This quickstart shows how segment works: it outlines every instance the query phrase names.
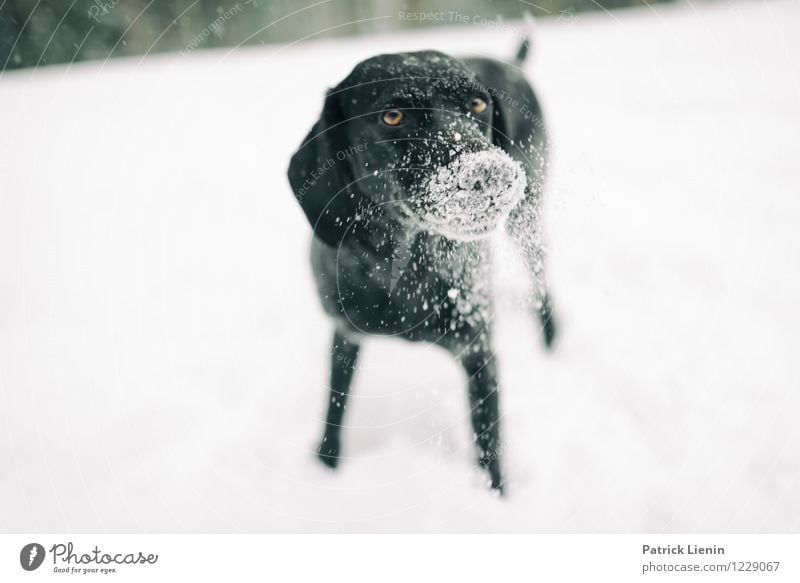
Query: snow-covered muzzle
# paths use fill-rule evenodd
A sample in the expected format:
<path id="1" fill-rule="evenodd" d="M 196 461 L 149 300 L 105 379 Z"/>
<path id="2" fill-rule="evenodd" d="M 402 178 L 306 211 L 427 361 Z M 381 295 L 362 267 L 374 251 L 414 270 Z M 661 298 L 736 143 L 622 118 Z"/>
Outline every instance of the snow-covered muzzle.
<path id="1" fill-rule="evenodd" d="M 446 165 L 439 168 L 421 186 L 418 192 L 412 193 L 404 200 L 421 225 L 426 229 L 456 240 L 470 240 L 484 237 L 492 233 L 524 195 L 526 177 L 521 165 L 498 148 L 462 154 Z"/>

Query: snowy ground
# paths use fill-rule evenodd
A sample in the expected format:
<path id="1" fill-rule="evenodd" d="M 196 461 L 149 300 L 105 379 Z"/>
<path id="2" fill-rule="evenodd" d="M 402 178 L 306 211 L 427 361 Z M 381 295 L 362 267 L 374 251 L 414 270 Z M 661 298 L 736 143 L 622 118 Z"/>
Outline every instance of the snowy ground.
<path id="1" fill-rule="evenodd" d="M 540 22 L 530 75 L 538 86 L 549 121 L 556 154 L 547 203 L 550 278 L 561 317 L 561 343 L 552 356 L 542 350 L 533 320 L 518 315 L 526 283 L 512 260 L 503 263 L 497 342 L 501 363 L 509 498 L 494 500 L 474 471 L 463 379 L 457 366 L 436 349 L 377 339 L 366 346 L 347 420 L 346 459 L 337 475 L 322 470 L 310 452 L 321 429 L 330 325 L 318 307 L 306 258 L 310 231 L 284 179 L 287 161 L 321 108 L 321 94 L 362 57 L 417 47 L 508 56 L 517 40 L 496 31 L 451 29 L 392 36 L 115 61 L 4 74 L 0 85 L 0 531 L 669 531 L 796 531 L 800 529 L 800 309 L 800 149 L 799 4 L 735 2 L 661 7 Z"/>

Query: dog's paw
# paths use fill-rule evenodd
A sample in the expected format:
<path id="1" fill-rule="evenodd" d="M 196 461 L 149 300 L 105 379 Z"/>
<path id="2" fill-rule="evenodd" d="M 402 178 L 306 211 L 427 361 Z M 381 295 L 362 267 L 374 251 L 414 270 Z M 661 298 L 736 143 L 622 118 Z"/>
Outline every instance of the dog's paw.
<path id="1" fill-rule="evenodd" d="M 498 498 L 504 498 L 506 494 L 505 485 L 501 481 L 495 482 L 494 480 L 490 480 L 489 486 L 491 494 Z"/>
<path id="2" fill-rule="evenodd" d="M 487 479 L 486 484 L 492 494 L 498 497 L 503 497 L 505 494 L 505 484 L 502 477 L 499 460 L 496 456 L 493 457 L 479 457 L 478 462 L 479 467 L 485 472 Z"/>
<path id="3" fill-rule="evenodd" d="M 547 349 L 552 350 L 554 346 L 557 335 L 557 327 L 552 312 L 550 312 L 546 317 L 540 316 L 541 319 L 542 331 L 544 343 Z"/>
<path id="4" fill-rule="evenodd" d="M 552 350 L 554 346 L 558 333 L 558 329 L 555 316 L 549 298 L 545 299 L 537 311 L 544 343 L 547 349 Z"/>
<path id="5" fill-rule="evenodd" d="M 316 456 L 324 465 L 331 469 L 336 469 L 339 462 L 339 447 L 338 443 L 333 443 L 329 440 L 323 440 L 316 449 Z"/>

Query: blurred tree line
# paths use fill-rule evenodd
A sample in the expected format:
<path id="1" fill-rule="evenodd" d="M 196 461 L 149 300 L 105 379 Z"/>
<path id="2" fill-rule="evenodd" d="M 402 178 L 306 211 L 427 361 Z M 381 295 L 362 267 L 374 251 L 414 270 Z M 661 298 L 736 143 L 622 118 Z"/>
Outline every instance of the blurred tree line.
<path id="1" fill-rule="evenodd" d="M 590 10 L 612 9 L 642 4 L 645 0 L 430 0 L 96 0 L 7 0 L 0 3 L 0 70 L 95 59 L 172 51 L 190 52 L 201 48 L 287 42 L 301 39 L 383 32 L 415 27 L 470 24 L 451 15 L 455 12 L 470 20 L 476 16 L 488 20 L 520 18 L 527 9 L 538 17 L 570 18 L 575 13 Z M 420 14 L 443 14 L 443 18 L 409 18 L 400 16 L 400 12 Z"/>

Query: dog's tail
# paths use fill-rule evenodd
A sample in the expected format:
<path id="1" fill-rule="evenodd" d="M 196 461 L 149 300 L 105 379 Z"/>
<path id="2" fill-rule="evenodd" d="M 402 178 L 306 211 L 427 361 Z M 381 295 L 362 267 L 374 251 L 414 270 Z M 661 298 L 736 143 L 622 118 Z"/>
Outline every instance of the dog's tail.
<path id="1" fill-rule="evenodd" d="M 531 40 L 534 23 L 533 15 L 528 10 L 524 14 L 524 34 L 520 45 L 514 58 L 514 63 L 518 66 L 522 66 L 524 63 L 529 53 L 532 42 Z"/>

